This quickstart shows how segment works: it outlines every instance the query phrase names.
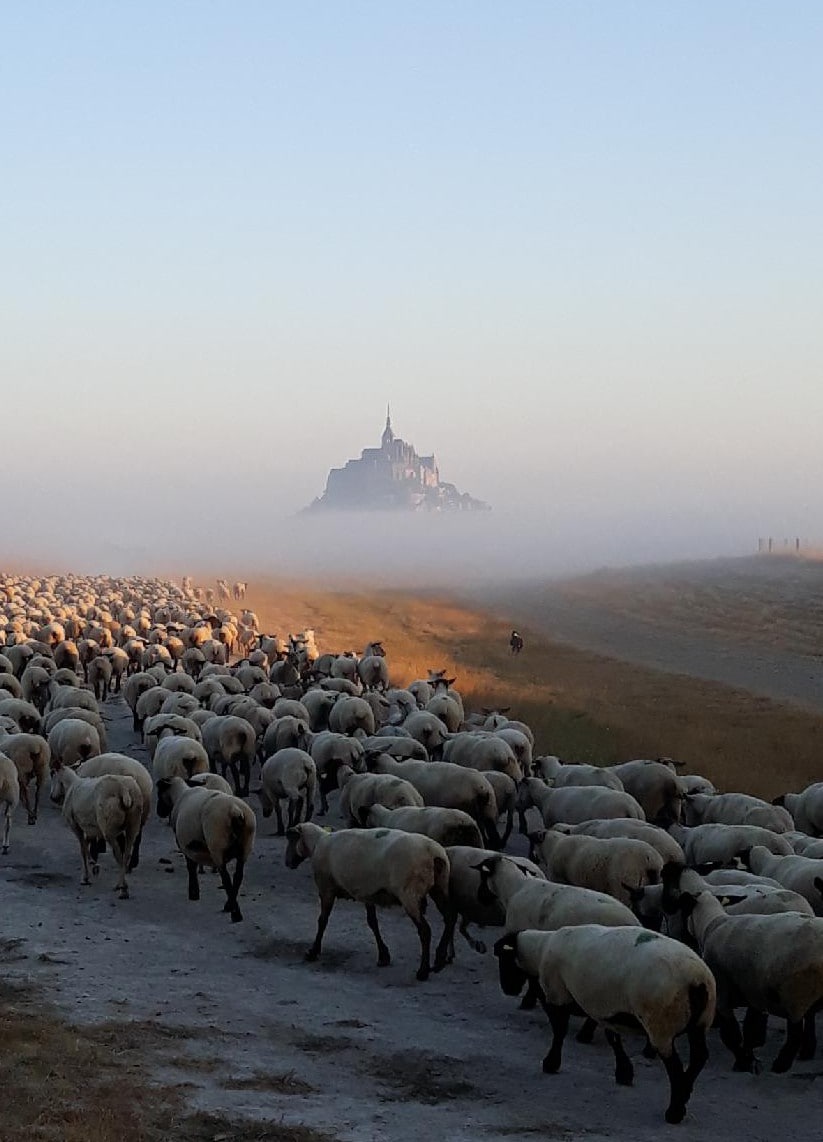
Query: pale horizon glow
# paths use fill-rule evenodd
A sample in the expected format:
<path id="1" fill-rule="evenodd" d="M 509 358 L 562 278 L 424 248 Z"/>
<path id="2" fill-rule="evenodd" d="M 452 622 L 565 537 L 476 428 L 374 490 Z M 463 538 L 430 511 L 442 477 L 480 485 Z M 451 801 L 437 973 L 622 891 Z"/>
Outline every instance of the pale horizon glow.
<path id="1" fill-rule="evenodd" d="M 0 416 L 5 489 L 0 501 L 1 564 L 133 570 L 165 566 L 252 569 L 384 566 L 435 572 L 551 573 L 607 564 L 750 552 L 761 534 L 822 540 L 821 229 L 823 9 L 809 1 L 731 0 L 688 4 L 445 0 L 214 4 L 147 0 L 138 6 L 10 1 L 1 12 Z M 336 519 L 323 528 L 291 518 L 324 489 L 327 471 L 378 442 L 389 399 L 396 433 L 439 460 L 441 476 L 495 508 L 485 521 Z"/>

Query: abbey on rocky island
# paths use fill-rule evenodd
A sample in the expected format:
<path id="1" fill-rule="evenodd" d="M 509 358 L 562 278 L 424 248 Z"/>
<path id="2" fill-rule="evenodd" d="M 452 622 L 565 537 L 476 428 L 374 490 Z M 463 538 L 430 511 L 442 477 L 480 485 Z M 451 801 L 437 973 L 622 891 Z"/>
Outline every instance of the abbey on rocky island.
<path id="1" fill-rule="evenodd" d="M 359 459 L 348 460 L 344 467 L 329 471 L 325 492 L 309 506 L 308 511 L 323 510 L 484 511 L 490 511 L 489 505 L 457 490 L 454 485 L 440 480 L 438 465 L 434 455 L 420 456 L 412 445 L 394 435 L 389 408 L 379 448 L 365 448 Z"/>

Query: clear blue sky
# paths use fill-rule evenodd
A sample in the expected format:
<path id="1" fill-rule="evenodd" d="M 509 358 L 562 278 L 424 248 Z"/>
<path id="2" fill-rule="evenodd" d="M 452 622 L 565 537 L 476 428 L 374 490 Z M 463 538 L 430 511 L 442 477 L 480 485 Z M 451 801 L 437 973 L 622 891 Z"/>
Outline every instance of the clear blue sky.
<path id="1" fill-rule="evenodd" d="M 121 503 L 120 544 L 173 492 L 192 529 L 174 533 L 189 545 L 230 509 L 245 523 L 297 508 L 321 492 L 327 469 L 377 441 L 389 397 L 398 433 L 439 456 L 443 477 L 494 503 L 499 521 L 519 499 L 518 515 L 574 546 L 579 530 L 604 537 L 603 557 L 614 555 L 616 535 L 661 535 L 660 553 L 737 548 L 780 528 L 822 537 L 822 241 L 823 5 L 809 2 L 435 2 L 9 2 L 0 7 L 0 387 L 4 466 L 29 477 L 0 501 L 2 533 L 13 544 L 33 519 L 58 545 L 70 534 L 65 507 L 95 493 L 97 511 Z M 48 459 L 31 465 L 33 442 Z"/>

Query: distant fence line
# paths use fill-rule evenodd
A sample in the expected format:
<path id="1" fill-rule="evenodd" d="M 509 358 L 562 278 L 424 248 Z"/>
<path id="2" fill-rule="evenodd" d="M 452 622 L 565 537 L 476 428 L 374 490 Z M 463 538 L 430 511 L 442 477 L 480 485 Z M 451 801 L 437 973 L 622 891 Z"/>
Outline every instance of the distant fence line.
<path id="1" fill-rule="evenodd" d="M 772 537 L 758 537 L 758 553 L 772 554 L 777 553 L 784 554 L 788 552 L 820 552 L 823 546 L 820 541 L 815 542 L 797 537 L 779 539 Z"/>

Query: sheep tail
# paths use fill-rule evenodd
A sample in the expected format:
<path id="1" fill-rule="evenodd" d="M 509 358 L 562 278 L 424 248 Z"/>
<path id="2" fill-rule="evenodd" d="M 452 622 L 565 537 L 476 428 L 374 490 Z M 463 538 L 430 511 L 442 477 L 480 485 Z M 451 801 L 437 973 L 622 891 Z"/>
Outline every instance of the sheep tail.
<path id="1" fill-rule="evenodd" d="M 689 997 L 690 1015 L 689 1026 L 697 1026 L 700 1022 L 708 1005 L 709 995 L 708 986 L 704 983 L 700 983 L 689 986 Z"/>
<path id="2" fill-rule="evenodd" d="M 448 895 L 450 872 L 449 862 L 447 858 L 435 856 L 433 860 L 434 876 L 435 885 L 444 893 Z"/>

